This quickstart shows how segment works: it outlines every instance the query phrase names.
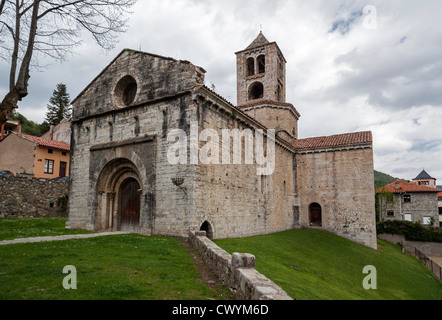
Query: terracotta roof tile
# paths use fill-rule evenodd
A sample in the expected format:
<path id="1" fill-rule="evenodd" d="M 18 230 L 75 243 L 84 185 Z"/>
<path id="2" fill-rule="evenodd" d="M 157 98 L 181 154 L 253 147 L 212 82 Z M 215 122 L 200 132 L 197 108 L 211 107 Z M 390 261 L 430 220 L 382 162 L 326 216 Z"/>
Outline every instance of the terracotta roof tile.
<path id="1" fill-rule="evenodd" d="M 440 192 L 441 190 L 434 188 L 424 186 L 411 182 L 407 182 L 400 180 L 398 180 L 385 186 L 377 189 L 376 192 L 390 192 L 394 193 L 413 192 Z"/>
<path id="2" fill-rule="evenodd" d="M 369 143 L 373 142 L 372 134 L 369 130 L 364 132 L 359 132 L 328 136 L 321 137 L 317 137 L 295 140 L 292 145 L 297 149 L 309 149 L 318 148 L 335 147 Z"/>
<path id="3" fill-rule="evenodd" d="M 14 134 L 27 140 L 35 143 L 41 146 L 57 149 L 65 151 L 70 151 L 70 145 L 67 144 L 62 142 L 52 140 L 44 139 L 42 138 L 29 135 L 14 133 Z"/>

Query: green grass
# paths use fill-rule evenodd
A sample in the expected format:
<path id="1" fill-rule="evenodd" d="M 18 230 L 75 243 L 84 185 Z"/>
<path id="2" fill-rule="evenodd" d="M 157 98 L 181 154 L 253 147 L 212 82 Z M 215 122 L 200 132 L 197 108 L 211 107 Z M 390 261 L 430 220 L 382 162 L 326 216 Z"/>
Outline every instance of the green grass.
<path id="1" fill-rule="evenodd" d="M 65 228 L 66 222 L 66 218 L 0 218 L 0 241 L 5 240 L 10 240 L 18 238 L 22 238 L 46 236 L 52 236 L 76 234 L 85 234 L 91 232 L 80 230 L 71 230 Z"/>
<path id="2" fill-rule="evenodd" d="M 379 251 L 373 250 L 332 234 L 320 231 L 303 229 L 262 236 L 239 239 L 215 240 L 216 243 L 230 253 L 237 252 L 250 253 L 256 255 L 256 269 L 279 285 L 292 297 L 299 300 L 442 300 L 442 284 L 417 258 L 400 252 L 400 247 L 381 240 L 378 241 Z M 367 274 L 363 274 L 363 268 L 368 265 L 376 266 L 377 272 L 377 290 L 364 290 L 362 283 Z"/>
<path id="3" fill-rule="evenodd" d="M 17 244 L 0 246 L 0 300 L 92 300 L 191 300 L 222 299 L 229 298 L 230 293 L 226 287 L 211 289 L 200 279 L 200 274 L 187 249 L 178 238 L 150 237 L 132 234 L 101 237 L 90 239 L 58 241 L 41 243 Z M 77 273 L 77 290 L 64 290 L 62 283 L 67 274 L 63 274 L 63 268 L 68 265 L 75 266 Z"/>

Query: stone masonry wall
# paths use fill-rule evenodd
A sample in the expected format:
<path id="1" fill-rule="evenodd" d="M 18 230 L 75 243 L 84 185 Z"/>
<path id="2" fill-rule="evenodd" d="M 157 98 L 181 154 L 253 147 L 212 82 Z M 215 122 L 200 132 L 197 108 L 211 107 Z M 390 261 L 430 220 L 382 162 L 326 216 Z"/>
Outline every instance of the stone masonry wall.
<path id="1" fill-rule="evenodd" d="M 428 193 L 424 192 L 420 193 L 416 192 L 414 193 L 410 193 L 411 198 L 411 202 L 403 202 L 403 194 L 394 194 L 394 202 L 387 202 L 385 198 L 380 198 L 381 208 L 381 220 L 403 220 L 405 214 L 411 214 L 411 222 L 418 222 L 422 224 L 424 223 L 424 217 L 433 218 L 433 226 L 435 227 L 439 226 L 439 219 L 437 193 L 433 192 Z M 394 215 L 389 217 L 387 213 L 391 209 Z"/>
<path id="2" fill-rule="evenodd" d="M 294 206 L 296 202 L 295 184 L 293 174 L 293 153 L 283 147 L 277 143 L 275 147 L 275 169 L 272 175 L 260 176 L 257 172 L 257 164 L 245 164 L 244 152 L 246 144 L 242 143 L 242 164 L 222 164 L 222 152 L 224 145 L 220 142 L 220 164 L 210 165 L 200 165 L 196 168 L 195 203 L 195 227 L 199 227 L 205 221 L 209 222 L 213 230 L 213 237 L 217 239 L 221 238 L 242 237 L 271 233 L 293 229 L 295 225 L 294 212 Z M 198 102 L 199 130 L 211 129 L 216 131 L 222 141 L 222 129 L 237 129 L 241 132 L 251 129 L 255 141 L 255 128 L 241 121 L 240 117 L 234 118 L 221 103 L 217 105 L 207 100 L 203 102 Z"/>
<path id="3" fill-rule="evenodd" d="M 23 177 L 0 177 L 0 217 L 45 217 L 64 216 L 65 212 L 58 206 L 58 199 L 63 197 L 68 194 L 69 179 L 42 179 Z"/>
<path id="4" fill-rule="evenodd" d="M 302 227 L 310 227 L 309 214 L 309 206 L 313 203 L 319 204 L 322 209 L 322 229 L 326 230 L 376 250 L 375 196 L 374 191 L 373 151 L 371 147 L 361 147 L 361 149 L 345 150 L 331 150 L 320 152 L 302 153 L 297 156 L 298 170 L 298 190 L 301 203 L 300 210 L 300 223 Z"/>
<path id="5" fill-rule="evenodd" d="M 231 255 L 219 247 L 205 236 L 207 234 L 203 231 L 189 233 L 189 241 L 210 268 L 226 286 L 228 286 L 239 300 L 293 300 L 287 293 L 274 283 L 255 269 L 255 258 L 252 254 L 238 253 L 234 253 Z"/>

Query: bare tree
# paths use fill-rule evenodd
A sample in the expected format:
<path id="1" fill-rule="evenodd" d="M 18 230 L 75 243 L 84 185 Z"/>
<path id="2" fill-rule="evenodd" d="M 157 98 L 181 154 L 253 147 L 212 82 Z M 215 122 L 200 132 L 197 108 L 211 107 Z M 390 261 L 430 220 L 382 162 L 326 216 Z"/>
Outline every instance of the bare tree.
<path id="1" fill-rule="evenodd" d="M 81 37 L 85 32 L 91 34 L 97 43 L 106 50 L 114 48 L 116 43 L 115 34 L 125 31 L 127 21 L 125 17 L 130 7 L 134 5 L 137 0 L 0 0 L 0 58 L 10 62 L 9 85 L 9 91 L 3 99 L 0 105 L 0 125 L 4 123 L 11 114 L 13 109 L 17 107 L 17 103 L 27 96 L 30 76 L 30 66 L 38 64 L 38 58 L 43 55 L 59 60 L 65 60 L 74 52 L 74 48 L 81 43 Z"/>

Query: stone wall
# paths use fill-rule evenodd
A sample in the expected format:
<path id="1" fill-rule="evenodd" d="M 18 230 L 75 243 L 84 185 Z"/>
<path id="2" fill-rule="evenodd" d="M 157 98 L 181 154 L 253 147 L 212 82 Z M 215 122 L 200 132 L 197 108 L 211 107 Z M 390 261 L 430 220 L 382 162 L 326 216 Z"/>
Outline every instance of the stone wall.
<path id="1" fill-rule="evenodd" d="M 261 166 L 257 164 L 246 164 L 245 157 L 245 144 L 242 140 L 242 159 L 241 164 L 222 164 L 222 155 L 226 146 L 220 141 L 220 164 L 210 165 L 200 165 L 195 168 L 195 184 L 194 188 L 195 200 L 195 228 L 201 226 L 202 222 L 208 221 L 213 229 L 213 237 L 217 239 L 236 237 L 245 237 L 294 229 L 296 223 L 295 219 L 294 208 L 297 203 L 297 196 L 295 188 L 295 179 L 293 171 L 294 163 L 293 151 L 280 140 L 276 138 L 275 153 L 275 168 L 271 175 L 258 175 L 257 170 Z M 199 130 L 210 129 L 216 131 L 222 141 L 223 129 L 238 129 L 240 133 L 250 129 L 255 142 L 256 137 L 255 133 L 259 126 L 245 121 L 246 117 L 238 113 L 233 117 L 228 105 L 207 93 L 198 100 Z M 233 142 L 230 151 L 231 161 L 233 158 Z"/>
<path id="2" fill-rule="evenodd" d="M 198 232 L 190 232 L 189 236 L 189 240 L 192 245 L 201 256 L 210 269 L 216 274 L 223 283 L 231 289 L 237 299 L 242 300 L 293 300 L 287 293 L 274 283 L 255 269 L 255 256 L 245 253 L 234 253 L 231 255 L 207 238 L 204 231 Z"/>
<path id="3" fill-rule="evenodd" d="M 411 215 L 411 222 L 418 222 L 422 224 L 424 223 L 424 217 L 433 218 L 434 222 L 432 226 L 435 227 L 439 226 L 438 200 L 436 192 L 416 192 L 407 194 L 411 196 L 410 202 L 404 202 L 403 198 L 404 194 L 394 194 L 394 198 L 392 202 L 388 202 L 385 197 L 379 198 L 381 210 L 380 214 L 381 216 L 381 221 L 388 220 L 404 220 L 404 215 L 408 214 Z M 388 211 L 392 211 L 393 215 L 388 217 Z"/>
<path id="4" fill-rule="evenodd" d="M 58 200 L 68 194 L 69 179 L 45 179 L 22 177 L 0 177 L 0 217 L 45 217 L 64 216 L 66 213 L 58 205 Z"/>
<path id="5" fill-rule="evenodd" d="M 401 245 L 405 252 L 412 253 L 414 254 L 414 248 L 416 248 L 422 252 L 427 255 L 432 256 L 442 257 L 442 243 L 432 242 L 410 241 L 404 239 L 406 238 L 402 235 L 386 234 L 380 234 L 377 236 L 381 239 L 392 243 Z"/>
<path id="6" fill-rule="evenodd" d="M 299 197 L 301 202 L 300 209 L 300 223 L 302 227 L 310 227 L 309 209 L 311 204 L 320 204 L 322 211 L 322 224 L 321 228 L 371 248 L 376 249 L 375 197 L 374 190 L 373 149 L 367 146 L 361 146 L 361 148 L 320 150 L 308 153 L 301 153 L 297 155 L 297 168 Z"/>

